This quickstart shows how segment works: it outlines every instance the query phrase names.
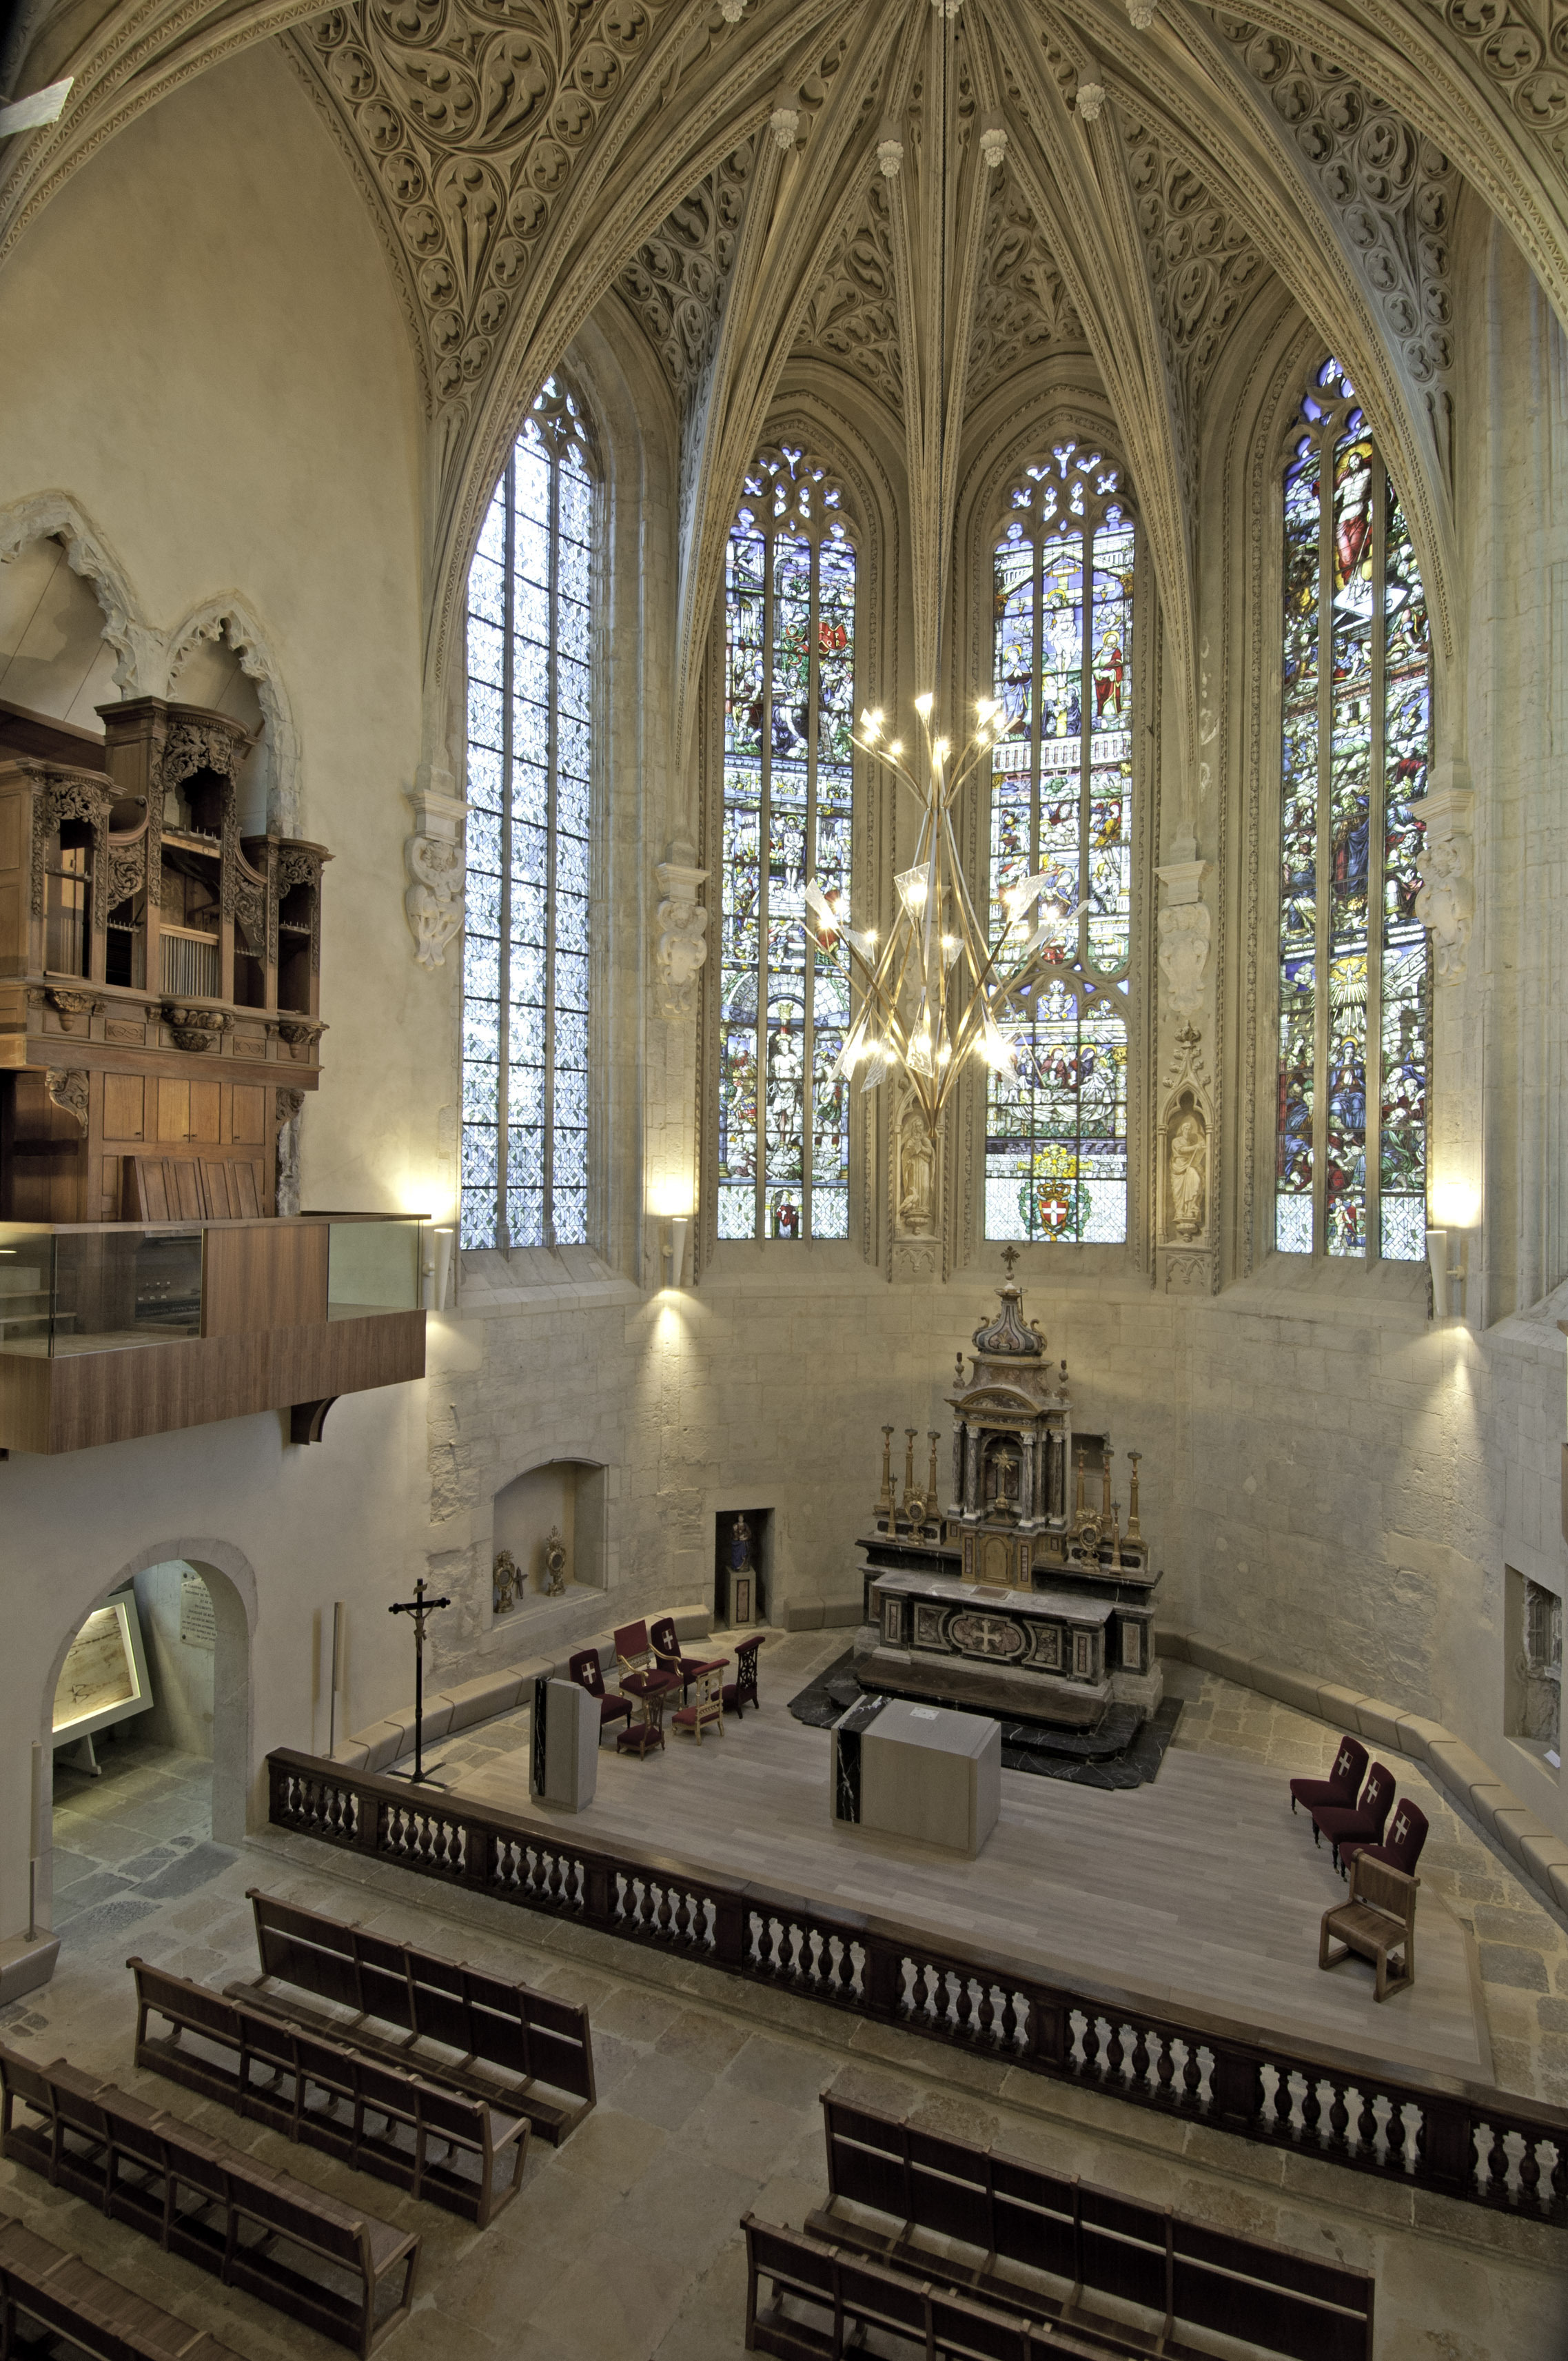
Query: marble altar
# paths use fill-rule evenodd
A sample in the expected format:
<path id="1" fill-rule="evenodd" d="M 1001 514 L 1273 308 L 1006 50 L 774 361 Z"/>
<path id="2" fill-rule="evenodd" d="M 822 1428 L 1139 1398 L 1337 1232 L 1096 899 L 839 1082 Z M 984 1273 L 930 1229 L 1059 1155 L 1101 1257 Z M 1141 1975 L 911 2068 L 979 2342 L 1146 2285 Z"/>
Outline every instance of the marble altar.
<path id="1" fill-rule="evenodd" d="M 883 1482 L 872 1530 L 861 1537 L 864 1620 L 855 1643 L 854 1670 L 862 1687 L 1060 1727 L 1091 1729 L 1113 1701 L 1151 1714 L 1164 1691 L 1153 1630 L 1160 1576 L 1153 1567 L 1140 1517 L 1137 1450 L 1128 1451 L 1129 1480 L 1124 1524 L 1109 1435 L 1076 1429 L 1066 1361 L 1051 1367 L 1039 1323 L 1023 1319 L 1023 1293 L 1011 1274 L 1016 1251 L 1007 1247 L 1000 1313 L 976 1329 L 969 1373 L 960 1352 L 948 1405 L 954 1414 L 949 1499 L 939 1499 L 935 1433 L 924 1487 L 914 1471 L 916 1431 L 908 1428 L 903 1502 L 896 1499 L 891 1463 L 892 1427 L 883 1427 Z"/>

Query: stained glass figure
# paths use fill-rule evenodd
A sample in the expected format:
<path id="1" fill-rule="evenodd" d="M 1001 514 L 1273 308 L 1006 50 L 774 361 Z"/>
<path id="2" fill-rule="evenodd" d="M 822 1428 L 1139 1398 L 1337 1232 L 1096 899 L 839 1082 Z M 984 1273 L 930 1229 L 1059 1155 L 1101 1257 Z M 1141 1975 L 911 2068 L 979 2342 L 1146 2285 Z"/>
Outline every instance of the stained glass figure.
<path id="1" fill-rule="evenodd" d="M 1011 724 L 992 755 L 989 920 L 993 941 L 1007 920 L 1002 892 L 1043 870 L 1061 907 L 1080 910 L 1059 971 L 1006 1027 L 1015 1047 L 1016 1080 L 993 1074 L 988 1086 L 984 1234 L 991 1238 L 1117 1243 L 1126 1237 L 1127 1105 L 1127 979 L 1130 957 L 1135 521 L 1118 468 L 1091 448 L 1066 441 L 1016 479 L 994 555 L 994 688 Z"/>
<path id="2" fill-rule="evenodd" d="M 1316 373 L 1285 474 L 1278 1075 L 1275 1237 L 1278 1250 L 1420 1260 L 1424 1255 L 1431 950 L 1413 907 L 1432 714 L 1427 609 L 1405 514 L 1345 371 L 1332 357 Z"/>
<path id="3" fill-rule="evenodd" d="M 587 1109 L 591 711 L 589 595 L 595 499 L 591 435 L 578 400 L 557 376 L 546 381 L 525 420 L 488 511 L 468 577 L 467 870 L 464 948 L 460 1243 L 466 1247 L 553 1246 L 587 1241 Z"/>
<path id="4" fill-rule="evenodd" d="M 833 1075 L 850 1016 L 846 982 L 803 928 L 806 881 L 814 876 L 829 894 L 847 894 L 850 876 L 856 551 L 839 486 L 799 447 L 764 450 L 749 471 L 728 551 L 725 754 L 718 967 L 718 1234 L 722 1238 L 848 1236 L 849 1084 Z"/>

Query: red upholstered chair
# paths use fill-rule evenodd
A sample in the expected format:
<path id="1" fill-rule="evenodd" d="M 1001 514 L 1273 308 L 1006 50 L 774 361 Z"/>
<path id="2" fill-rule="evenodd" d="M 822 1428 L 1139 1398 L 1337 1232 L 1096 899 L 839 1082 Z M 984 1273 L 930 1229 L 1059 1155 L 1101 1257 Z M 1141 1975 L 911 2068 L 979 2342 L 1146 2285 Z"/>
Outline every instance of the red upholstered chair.
<path id="1" fill-rule="evenodd" d="M 743 1708 L 748 1704 L 760 1710 L 757 1679 L 757 1655 L 766 1635 L 756 1634 L 739 1644 L 735 1655 L 735 1679 L 722 1686 L 722 1700 L 724 1708 L 743 1718 Z"/>
<path id="2" fill-rule="evenodd" d="M 1293 1813 L 1299 1805 L 1312 1812 L 1317 1806 L 1353 1806 L 1367 1768 L 1368 1752 L 1358 1741 L 1348 1735 L 1343 1735 L 1330 1778 L 1293 1778 L 1289 1783 Z"/>
<path id="3" fill-rule="evenodd" d="M 1340 1856 L 1340 1844 L 1352 1839 L 1369 1846 L 1381 1844 L 1395 1790 L 1395 1775 L 1387 1766 L 1375 1763 L 1357 1804 L 1351 1806 L 1318 1806 L 1312 1814 L 1315 1829 L 1331 1842 L 1336 1868 L 1344 1873 Z"/>
<path id="4" fill-rule="evenodd" d="M 622 1696 L 641 1708 L 641 1722 L 635 1717 L 628 1730 L 618 1734 L 618 1751 L 625 1751 L 630 1729 L 647 1726 L 659 1730 L 661 1745 L 663 1709 L 669 1696 L 682 1686 L 680 1674 L 661 1667 L 652 1647 L 645 1621 L 641 1620 L 615 1631 L 614 1641 Z"/>
<path id="5" fill-rule="evenodd" d="M 568 1662 L 569 1676 L 598 1700 L 601 1741 L 605 1724 L 630 1718 L 631 1705 L 622 1697 L 611 1697 L 605 1689 L 602 1669 L 596 1650 L 588 1649 L 574 1654 Z"/>
<path id="6" fill-rule="evenodd" d="M 1407 1798 L 1400 1798 L 1384 1843 L 1371 1845 L 1357 1839 L 1341 1840 L 1340 1854 L 1342 1867 L 1347 1868 L 1358 1852 L 1365 1851 L 1378 1862 L 1411 1876 L 1419 1861 L 1428 1833 L 1429 1822 L 1423 1812 Z"/>
<path id="7" fill-rule="evenodd" d="M 689 1684 L 703 1659 L 687 1659 L 683 1656 L 673 1618 L 667 1616 L 660 1619 L 650 1627 L 649 1635 L 653 1653 L 660 1668 L 675 1673 L 680 1678 L 683 1705 L 686 1700 Z"/>

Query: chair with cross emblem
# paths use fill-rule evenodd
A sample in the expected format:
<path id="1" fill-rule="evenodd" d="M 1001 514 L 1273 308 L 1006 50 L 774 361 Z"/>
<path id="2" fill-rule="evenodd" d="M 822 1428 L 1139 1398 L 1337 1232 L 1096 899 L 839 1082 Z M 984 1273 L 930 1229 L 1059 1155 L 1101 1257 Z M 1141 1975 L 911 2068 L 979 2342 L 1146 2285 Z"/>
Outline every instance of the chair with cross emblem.
<path id="1" fill-rule="evenodd" d="M 1371 1858 L 1410 1876 L 1415 1872 L 1429 1829 L 1428 1817 L 1406 1796 L 1400 1798 L 1384 1841 L 1380 1844 L 1354 1839 L 1341 1843 L 1340 1857 L 1343 1868 L 1364 1851 Z"/>
<path id="2" fill-rule="evenodd" d="M 1348 1734 L 1342 1737 L 1330 1778 L 1294 1778 L 1288 1783 L 1293 1813 L 1299 1805 L 1311 1812 L 1316 1806 L 1349 1806 L 1354 1805 L 1369 1759 L 1367 1749 Z"/>
<path id="3" fill-rule="evenodd" d="M 1371 1844 L 1381 1844 L 1395 1790 L 1395 1776 L 1388 1767 L 1379 1763 L 1374 1764 L 1358 1800 L 1349 1805 L 1315 1806 L 1311 1812 L 1316 1834 L 1330 1840 L 1335 1867 L 1344 1873 L 1340 1847 L 1349 1841 Z"/>

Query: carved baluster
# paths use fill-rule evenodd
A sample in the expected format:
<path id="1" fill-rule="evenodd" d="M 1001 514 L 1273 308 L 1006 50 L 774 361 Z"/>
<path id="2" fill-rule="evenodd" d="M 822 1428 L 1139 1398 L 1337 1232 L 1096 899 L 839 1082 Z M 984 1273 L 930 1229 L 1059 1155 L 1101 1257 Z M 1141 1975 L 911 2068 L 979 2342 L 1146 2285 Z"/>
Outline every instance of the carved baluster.
<path id="1" fill-rule="evenodd" d="M 1000 2024 L 1000 2035 L 1002 2046 L 1010 2050 L 1018 2045 L 1023 2028 L 1014 1993 L 1010 1985 L 1003 1988 Z"/>
<path id="2" fill-rule="evenodd" d="M 1405 2169 L 1405 2152 L 1407 2135 L 1404 2108 L 1401 2103 L 1391 2102 L 1386 2128 L 1387 2158 L 1390 2169 L 1400 2170 Z"/>
<path id="3" fill-rule="evenodd" d="M 1125 2055 L 1121 2036 L 1123 2028 L 1118 2021 L 1113 2019 L 1108 2026 L 1109 2037 L 1106 2051 L 1106 2065 L 1108 2079 L 1120 2081 Z"/>
<path id="4" fill-rule="evenodd" d="M 1321 2113 L 1319 2081 L 1314 2074 L 1307 2074 L 1304 2079 L 1304 2092 L 1301 2105 L 1302 2123 L 1307 2135 L 1316 2135 Z"/>
<path id="5" fill-rule="evenodd" d="M 848 2002 L 853 2001 L 856 1996 L 856 1964 L 852 1946 L 846 1937 L 840 1939 L 838 1967 L 838 1976 L 840 1998 Z"/>
<path id="6" fill-rule="evenodd" d="M 1168 2036 L 1160 2036 L 1159 2040 L 1159 2051 L 1155 2070 L 1159 2096 L 1167 2098 L 1172 2097 L 1171 2087 L 1175 2072 L 1175 2061 L 1172 2045 Z"/>
<path id="7" fill-rule="evenodd" d="M 1375 2153 L 1378 2127 L 1374 2098 L 1370 2092 L 1363 2092 L 1361 2107 L 1357 2122 L 1357 2134 L 1362 2148 Z"/>
<path id="8" fill-rule="evenodd" d="M 1135 2037 L 1131 2059 L 1134 2084 L 1140 2090 L 1147 2090 L 1150 2057 L 1146 2028 L 1140 2024 L 1135 2027 Z"/>
<path id="9" fill-rule="evenodd" d="M 1276 2066 L 1276 2083 L 1273 2100 L 1273 2112 L 1278 2127 L 1287 2130 L 1291 2126 L 1294 2106 L 1294 2098 L 1291 2077 L 1287 2068 Z"/>
<path id="10" fill-rule="evenodd" d="M 1551 2183 L 1555 2204 L 1560 2208 L 1568 2199 L 1568 2143 L 1560 2140 L 1554 2144 L 1554 2163 L 1551 2178 Z"/>
<path id="11" fill-rule="evenodd" d="M 1527 2136 L 1518 2170 L 1518 2176 L 1522 2201 L 1532 2205 L 1538 2202 L 1538 2191 L 1541 2172 L 1537 2142 Z"/>
<path id="12" fill-rule="evenodd" d="M 1349 2111 L 1345 2102 L 1346 2085 L 1336 2081 L 1331 2084 L 1333 2094 L 1329 2114 L 1331 2145 L 1336 2147 L 1343 2147 L 1347 2145 L 1346 2136 L 1349 2121 Z"/>
<path id="13" fill-rule="evenodd" d="M 994 2039 L 994 2029 L 997 2013 L 993 1999 L 993 1988 L 989 1982 L 981 1981 L 979 1989 L 979 1998 L 976 2015 L 975 2030 L 978 2037 L 988 2041 Z"/>
<path id="14" fill-rule="evenodd" d="M 1504 2131 L 1500 2125 L 1494 2125 L 1492 2142 L 1486 2159 L 1488 2195 L 1495 2199 L 1506 2199 L 1509 2161 Z"/>
<path id="15" fill-rule="evenodd" d="M 1083 2070 L 1087 2072 L 1092 2070 L 1099 2058 L 1102 2047 L 1098 2019 L 1091 2014 L 1086 2014 L 1081 2046 Z"/>
<path id="16" fill-rule="evenodd" d="M 917 1957 L 915 1962 L 915 1970 L 910 1996 L 911 2014 L 916 2018 L 923 2021 L 927 2014 L 930 1993 L 927 1979 L 926 1964 L 923 1959 Z"/>
<path id="17" fill-rule="evenodd" d="M 1184 2045 L 1184 2061 L 1182 2069 L 1182 2080 L 1185 2092 L 1190 2099 L 1195 2098 L 1200 2094 L 1202 2079 L 1201 2058 L 1196 2045 L 1190 2042 Z"/>
<path id="18" fill-rule="evenodd" d="M 690 1905 L 690 1897 L 684 1886 L 677 1894 L 673 1928 L 674 1939 L 683 1944 L 689 1938 L 692 1927 L 692 1913 Z"/>

